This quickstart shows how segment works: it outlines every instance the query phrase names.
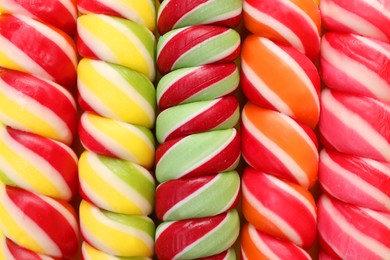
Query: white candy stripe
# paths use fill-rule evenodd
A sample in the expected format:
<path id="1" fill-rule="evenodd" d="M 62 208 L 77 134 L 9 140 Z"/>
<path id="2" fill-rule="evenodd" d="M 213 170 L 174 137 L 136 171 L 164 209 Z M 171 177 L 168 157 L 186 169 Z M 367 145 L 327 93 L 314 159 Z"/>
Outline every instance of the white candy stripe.
<path id="1" fill-rule="evenodd" d="M 274 142 L 263 134 L 262 132 L 258 130 L 246 116 L 243 112 L 242 117 L 243 123 L 250 133 L 264 146 L 276 156 L 280 161 L 289 171 L 292 174 L 299 184 L 305 187 L 308 187 L 309 183 L 308 177 L 303 169 L 295 161 L 291 156 L 278 146 L 278 144 Z M 300 135 L 305 139 L 306 132 L 303 136 L 301 132 Z M 307 142 L 309 146 L 311 142 L 311 139 L 310 142 Z M 314 153 L 318 156 L 317 152 Z M 293 125 L 290 123 L 291 127 Z"/>
<path id="2" fill-rule="evenodd" d="M 266 24 L 271 28 L 277 32 L 287 41 L 293 46 L 303 53 L 306 53 L 304 45 L 300 38 L 289 28 L 279 21 L 271 16 L 270 16 L 265 13 L 258 10 L 252 6 L 246 1 L 244 1 L 243 6 L 244 10 L 255 20 L 259 21 L 261 23 Z"/>
<path id="3" fill-rule="evenodd" d="M 135 201 L 137 206 L 144 212 L 151 212 L 151 204 L 132 187 L 121 179 L 117 175 L 112 173 L 98 158 L 96 154 L 89 152 L 91 153 L 87 153 L 87 159 L 90 166 L 94 171 L 95 174 L 105 181 L 107 185 L 114 189 L 118 191 L 131 202 Z M 103 199 L 105 198 L 100 198 Z"/>
<path id="4" fill-rule="evenodd" d="M 16 17 L 36 30 L 46 38 L 51 41 L 58 46 L 58 48 L 62 50 L 73 64 L 74 68 L 76 68 L 77 64 L 77 57 L 75 51 L 62 35 L 61 35 L 47 26 L 33 19 L 28 18 L 24 16 L 19 15 L 15 15 L 15 17 Z"/>
<path id="5" fill-rule="evenodd" d="M 296 190 L 279 179 L 267 174 L 263 175 L 272 183 L 279 188 L 277 189 L 287 193 L 296 200 L 300 202 L 300 204 L 303 204 L 307 210 L 308 211 L 310 212 L 314 220 L 316 220 L 316 213 L 315 209 L 311 203 L 300 193 L 296 191 Z"/>
<path id="6" fill-rule="evenodd" d="M 85 226 L 84 221 L 79 221 L 80 223 L 80 229 L 82 232 L 83 237 L 85 237 L 85 240 L 90 242 L 91 243 L 97 248 L 99 248 L 99 250 L 106 252 L 111 252 L 115 254 L 117 254 L 116 250 L 103 241 L 100 237 L 95 235 Z"/>
<path id="7" fill-rule="evenodd" d="M 332 1 L 327 1 L 323 0 L 325 1 L 321 1 L 321 5 L 320 5 L 323 15 L 331 17 L 337 17 L 337 22 L 341 23 L 344 26 L 351 29 L 352 31 L 359 32 L 365 35 L 369 36 L 373 36 L 380 39 L 380 40 L 387 41 L 387 37 L 380 29 L 363 18 L 343 8 Z"/>
<path id="8" fill-rule="evenodd" d="M 211 18 L 203 22 L 204 24 L 208 24 L 223 20 L 233 17 L 235 17 L 240 15 L 242 10 L 240 9 L 236 9 L 238 10 L 233 10 L 230 12 L 213 17 L 209 17 Z"/>
<path id="9" fill-rule="evenodd" d="M 60 194 L 62 198 L 66 200 L 70 199 L 72 194 L 70 189 L 66 182 L 60 173 L 47 161 L 29 149 L 25 147 L 18 142 L 13 139 L 8 133 L 4 127 L 1 127 L 0 130 L 3 142 L 7 146 L 17 154 L 22 156 L 25 161 L 34 166 L 34 168 L 38 169 L 40 173 L 56 187 L 56 189 Z M 25 188 L 32 191 L 37 191 L 29 183 L 22 178 L 19 174 L 12 166 L 7 163 L 6 159 L 0 155 L 0 161 L 6 172 L 8 172 L 7 177 L 16 184 L 20 184 Z"/>
<path id="10" fill-rule="evenodd" d="M 246 186 L 243 182 L 242 187 L 243 195 L 251 205 L 259 213 L 269 220 L 276 226 L 292 241 L 296 244 L 301 245 L 302 243 L 302 239 L 300 236 L 293 227 L 288 224 L 287 222 L 265 206 L 265 205 L 256 198 L 255 197 Z"/>
<path id="11" fill-rule="evenodd" d="M 46 122 L 50 127 L 54 129 L 56 134 L 62 140 L 69 142 L 72 140 L 72 132 L 64 121 L 53 111 L 49 108 L 43 105 L 34 99 L 27 95 L 23 94 L 14 88 L 10 86 L 5 82 L 1 78 L 0 81 L 1 86 L 0 91 L 5 97 L 11 101 L 16 101 L 16 103 L 21 106 L 23 105 L 25 110 L 33 114 L 41 120 Z M 9 119 L 19 128 L 28 131 L 32 131 L 28 127 L 18 120 L 14 120 L 6 115 L 6 114 L 0 111 L 0 118 L 5 118 Z"/>
<path id="12" fill-rule="evenodd" d="M 379 171 L 384 175 L 390 177 L 390 168 L 379 162 L 378 161 L 364 158 L 361 159 L 365 161 L 365 163 L 366 163 L 375 169 Z"/>
<path id="13" fill-rule="evenodd" d="M 209 59 L 202 60 L 202 64 L 210 64 L 226 57 L 229 55 L 240 46 L 240 42 L 238 40 L 235 44 L 228 48 L 223 51 L 221 51 L 216 55 L 214 55 L 207 58 Z M 199 45 L 195 45 L 182 54 L 172 65 L 172 68 L 175 68 L 176 64 L 180 62 L 182 57 L 184 57 L 184 58 L 192 52 L 197 52 L 199 48 Z M 201 44 L 205 46 L 209 44 L 215 40 L 213 39 L 216 39 L 225 35 L 231 33 L 230 29 L 222 33 L 208 38 L 208 39 L 202 42 Z"/>
<path id="14" fill-rule="evenodd" d="M 364 119 L 354 112 L 349 110 L 349 109 L 333 97 L 332 93 L 328 90 L 323 91 L 323 96 L 322 101 L 327 110 L 335 117 L 339 119 L 348 119 L 348 123 L 344 125 L 347 128 L 353 128 L 354 132 L 371 145 L 373 149 L 374 149 L 386 159 L 386 161 L 390 161 L 390 145 L 389 141 L 382 136 Z"/>
<path id="15" fill-rule="evenodd" d="M 3 207 L 8 211 L 9 215 L 13 217 L 14 221 L 19 224 L 19 228 L 24 230 L 32 238 L 33 238 L 36 243 L 46 252 L 48 252 L 48 254 L 60 256 L 62 255 L 61 250 L 54 241 L 50 238 L 46 232 L 39 227 L 36 223 L 27 216 L 27 218 L 25 214 L 18 206 L 13 203 L 6 193 L 5 185 L 1 185 L 0 192 L 0 199 L 3 203 Z M 2 225 L 2 222 L 0 222 L 1 229 L 3 232 L 8 229 Z M 5 233 L 5 236 L 9 237 L 9 234 Z M 39 198 L 43 198 L 41 195 Z"/>
<path id="16" fill-rule="evenodd" d="M 361 208 L 362 210 L 366 212 L 367 216 L 368 215 L 375 220 L 380 223 L 384 225 L 390 232 L 390 219 L 389 214 L 380 214 L 379 212 L 372 210 L 371 210 L 367 208 Z"/>
<path id="17" fill-rule="evenodd" d="M 173 132 L 177 130 L 180 126 L 184 125 L 195 118 L 200 115 L 206 111 L 211 108 L 220 101 L 220 99 L 216 99 L 206 106 L 205 105 L 202 109 L 194 111 L 197 113 L 194 113 L 189 116 L 178 122 L 170 128 L 170 131 L 166 132 L 166 134 L 162 136 L 162 140 L 166 140 L 167 136 L 168 136 Z M 164 113 L 163 111 L 162 113 Z"/>
<path id="18" fill-rule="evenodd" d="M 100 16 L 99 14 L 99 18 L 116 29 L 118 31 L 125 37 L 126 37 L 129 42 L 132 43 L 141 54 L 143 58 L 144 58 L 148 68 L 149 68 L 149 73 L 148 78 L 154 78 L 154 62 L 153 58 L 149 53 L 143 42 L 128 28 L 122 23 L 107 16 Z M 150 34 L 151 39 L 154 39 L 153 33 L 148 30 Z"/>
<path id="19" fill-rule="evenodd" d="M 147 113 L 150 119 L 154 119 L 154 110 L 153 108 L 142 95 L 141 95 L 132 87 L 130 85 L 114 68 L 103 63 L 97 62 L 90 62 L 91 66 L 101 75 L 123 92 L 123 94 L 129 98 L 129 99 L 134 101 L 139 107 L 141 107 L 144 112 Z"/>
<path id="20" fill-rule="evenodd" d="M 355 241 L 360 244 L 368 250 L 370 250 L 374 254 L 378 255 L 380 258 L 385 259 L 390 255 L 390 250 L 387 246 L 363 233 L 359 230 L 355 228 L 351 222 L 345 219 L 341 213 L 335 208 L 329 198 L 324 197 L 322 200 L 322 206 L 329 216 L 326 217 L 332 217 L 333 219 L 332 223 L 338 226 L 338 228 L 345 232 L 344 236 L 348 236 Z M 335 249 L 335 245 L 332 244 L 330 240 L 326 242 L 337 252 Z M 325 236 L 321 236 L 326 240 L 330 239 Z"/>
<path id="21" fill-rule="evenodd" d="M 249 235 L 253 242 L 259 250 L 263 254 L 269 259 L 276 260 L 282 259 L 275 254 L 274 253 L 271 248 L 268 247 L 268 246 L 258 234 L 256 230 L 253 225 L 249 224 L 248 227 L 248 231 Z"/>
<path id="22" fill-rule="evenodd" d="M 209 182 L 205 185 L 195 191 L 178 202 L 172 207 L 164 214 L 163 219 L 167 219 L 170 215 L 171 213 L 175 211 L 182 206 L 186 204 L 192 199 L 196 197 L 203 192 L 208 189 L 220 180 L 221 178 L 220 174 L 218 175 L 217 175 Z"/>
<path id="23" fill-rule="evenodd" d="M 204 240 L 208 238 L 218 231 L 224 227 L 226 223 L 230 220 L 232 212 L 228 212 L 223 220 L 218 225 L 202 236 L 184 248 L 182 248 L 184 249 L 172 258 L 175 260 L 180 259 L 181 256 L 185 254 L 189 251 L 196 247 L 196 246 Z M 224 242 L 227 243 L 228 243 L 229 239 L 231 244 L 234 242 L 235 238 L 236 237 L 226 237 Z"/>
<path id="24" fill-rule="evenodd" d="M 351 78 L 355 80 L 365 87 L 369 91 L 377 97 L 383 97 L 384 100 L 390 101 L 390 84 L 376 73 L 356 60 L 350 58 L 339 51 L 333 48 L 325 38 L 323 38 L 321 47 L 322 51 L 321 54 L 321 58 L 325 60 L 334 67 L 341 71 Z"/>
<path id="25" fill-rule="evenodd" d="M 245 251 L 241 246 L 241 251 L 242 259 L 244 260 L 248 260 L 249 259 L 245 253 Z"/>
<path id="26" fill-rule="evenodd" d="M 273 42 L 269 40 L 266 38 L 259 38 L 259 42 L 260 41 L 273 53 L 277 56 L 283 61 L 288 64 L 288 66 L 298 77 L 298 78 L 302 80 L 307 89 L 310 93 L 312 97 L 315 101 L 318 112 L 320 110 L 319 103 L 319 98 L 317 94 L 316 90 L 312 82 L 306 73 L 298 63 L 289 55 L 285 52 Z"/>
<path id="27" fill-rule="evenodd" d="M 372 39 L 370 39 L 370 38 L 352 34 L 351 36 L 360 41 L 371 48 L 379 52 L 383 55 L 388 59 L 390 59 L 390 51 L 382 46 Z M 390 45 L 383 43 L 389 46 L 390 49 Z"/>
<path id="28" fill-rule="evenodd" d="M 55 79 L 38 64 L 25 53 L 17 47 L 11 42 L 7 39 L 1 35 L 0 36 L 0 50 L 3 50 L 3 54 L 6 56 L 15 63 L 19 67 L 25 71 L 45 78 L 53 81 Z M 19 57 L 16 60 L 15 57 Z"/>
<path id="29" fill-rule="evenodd" d="M 80 178 L 79 183 L 81 188 L 83 192 L 90 200 L 94 202 L 98 201 L 99 203 L 99 207 L 106 209 L 110 209 L 111 207 L 109 203 L 104 200 L 98 193 L 98 191 L 92 188 L 88 185 L 89 183 Z"/>
<path id="30" fill-rule="evenodd" d="M 370 184 L 353 173 L 347 170 L 332 160 L 326 152 L 322 152 L 321 156 L 321 160 L 326 166 L 328 168 L 332 171 L 332 174 L 338 175 L 363 192 L 374 200 L 381 204 L 386 208 L 390 210 L 390 198 L 384 193 L 380 190 Z M 330 190 L 332 189 L 327 189 Z"/>
<path id="31" fill-rule="evenodd" d="M 285 114 L 293 116 L 293 113 L 289 106 L 270 88 L 268 86 L 252 69 L 246 62 L 245 59 L 242 59 L 241 62 L 242 71 L 257 90 L 259 93 L 279 111 L 283 112 Z"/>

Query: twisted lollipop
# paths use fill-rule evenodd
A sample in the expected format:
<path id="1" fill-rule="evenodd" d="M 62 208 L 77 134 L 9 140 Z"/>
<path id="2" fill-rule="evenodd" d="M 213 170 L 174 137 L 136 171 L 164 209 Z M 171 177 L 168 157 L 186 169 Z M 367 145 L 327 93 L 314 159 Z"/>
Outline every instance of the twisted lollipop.
<path id="1" fill-rule="evenodd" d="M 83 238 L 82 255 L 84 259 L 111 258 L 135 257 L 141 259 L 150 259 L 154 252 L 154 223 L 148 216 L 153 210 L 155 183 L 150 171 L 154 162 L 154 138 L 150 129 L 154 126 L 155 114 L 155 90 L 151 80 L 155 78 L 154 57 L 155 45 L 153 36 L 155 9 L 153 1 L 96 1 L 84 0 L 78 2 L 78 8 L 82 15 L 78 19 L 78 41 L 77 45 L 80 55 L 84 57 L 78 65 L 78 84 L 79 104 L 84 111 L 80 119 L 79 134 L 81 142 L 85 149 L 79 160 L 80 189 L 83 200 L 80 205 L 80 225 Z"/>
<path id="2" fill-rule="evenodd" d="M 158 12 L 158 29 L 162 35 L 157 47 L 157 66 L 163 76 L 157 85 L 157 102 L 161 111 L 156 121 L 156 136 L 160 145 L 156 152 L 156 178 L 160 183 L 156 191 L 156 215 L 162 222 L 156 230 L 156 253 L 159 259 L 236 259 L 235 251 L 229 248 L 235 243 L 239 230 L 239 218 L 235 208 L 239 198 L 240 179 L 235 169 L 238 163 L 240 154 L 240 144 L 239 135 L 235 127 L 239 118 L 238 100 L 232 94 L 239 85 L 238 69 L 233 62 L 240 50 L 240 38 L 236 31 L 223 26 L 236 26 L 240 19 L 241 1 L 185 1 L 167 0 L 162 3 Z"/>
<path id="3" fill-rule="evenodd" d="M 50 259 L 72 257 L 78 252 L 78 227 L 75 212 L 69 203 L 76 193 L 77 187 L 77 157 L 70 148 L 75 136 L 77 120 L 76 106 L 73 98 L 67 90 L 75 87 L 76 79 L 76 55 L 74 43 L 69 35 L 73 35 L 75 31 L 76 7 L 71 1 L 45 1 L 46 9 L 40 9 L 26 1 L 22 2 L 9 0 L 0 2 L 0 12 L 0 56 L 0 181 L 1 204 L 0 215 L 0 227 L 2 235 L 2 243 L 1 258 L 7 259 L 45 258 Z"/>
<path id="4" fill-rule="evenodd" d="M 243 157 L 249 165 L 243 175 L 243 213 L 249 224 L 245 224 L 241 244 L 241 252 L 243 259 L 268 259 L 287 258 L 306 259 L 310 258 L 304 250 L 312 246 L 316 237 L 316 206 L 312 194 L 307 190 L 314 185 L 317 178 L 318 163 L 317 140 L 313 130 L 318 123 L 320 111 L 319 98 L 320 84 L 319 75 L 312 61 L 316 59 L 319 50 L 320 16 L 317 5 L 311 0 L 291 1 L 244 0 L 244 25 L 253 35 L 248 36 L 244 42 L 241 56 L 242 72 L 242 88 L 249 101 L 245 106 L 242 113 L 242 147 Z"/>

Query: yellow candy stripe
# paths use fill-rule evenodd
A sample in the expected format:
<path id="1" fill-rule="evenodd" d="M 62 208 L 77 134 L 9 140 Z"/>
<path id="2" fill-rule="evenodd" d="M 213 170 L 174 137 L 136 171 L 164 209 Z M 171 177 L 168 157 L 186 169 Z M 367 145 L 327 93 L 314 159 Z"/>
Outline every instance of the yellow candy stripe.
<path id="1" fill-rule="evenodd" d="M 153 165 L 154 159 L 154 142 L 149 138 L 152 138 L 151 132 L 145 128 L 145 132 L 142 131 L 138 128 L 132 125 L 111 119 L 105 118 L 88 113 L 84 113 L 81 118 L 83 126 L 91 135 L 113 153 L 122 159 L 128 160 L 150 169 Z M 149 137 L 145 133 L 150 133 Z"/>
<path id="2" fill-rule="evenodd" d="M 94 198 L 94 201 L 99 201 L 99 203 L 105 204 L 105 209 L 115 212 L 128 214 L 145 215 L 151 212 L 151 204 L 133 189 L 114 174 L 102 163 L 99 160 L 96 155 L 90 152 L 84 152 L 81 156 L 79 162 L 79 174 L 80 184 L 83 188 L 83 191 L 89 195 L 87 196 Z"/>
<path id="3" fill-rule="evenodd" d="M 154 57 L 152 57 L 143 43 L 131 29 L 124 24 L 132 22 L 117 18 L 101 15 L 87 14 L 78 18 L 78 31 L 80 36 L 92 51 L 102 60 L 125 66 L 145 74 L 149 79 L 154 80 L 155 75 L 154 64 Z M 152 43 L 154 42 L 152 33 L 146 29 L 151 34 L 145 34 L 142 36 L 146 38 Z"/>
<path id="4" fill-rule="evenodd" d="M 41 253 L 47 253 L 47 249 L 53 249 L 49 251 L 55 255 L 59 255 L 61 254 L 60 250 L 54 242 L 32 221 L 28 218 L 26 218 L 19 208 L 9 199 L 6 193 L 5 189 L 5 185 L 0 184 L 0 227 L 5 236 L 11 239 L 16 242 L 21 246 L 29 249 L 36 252 Z M 39 237 L 39 241 L 44 241 L 41 246 L 39 243 L 34 237 Z M 47 245 L 46 247 L 43 245 Z"/>
<path id="5" fill-rule="evenodd" d="M 78 88 L 81 96 L 89 102 L 94 104 L 94 110 L 98 113 L 104 116 L 130 123 L 147 127 L 152 127 L 153 125 L 155 116 L 154 109 L 131 85 L 128 81 L 121 76 L 114 68 L 107 64 L 100 62 L 93 61 L 88 59 L 84 59 L 79 63 L 78 70 Z M 146 85 L 144 92 L 149 90 Z"/>
<path id="6" fill-rule="evenodd" d="M 118 257 L 110 255 L 96 249 L 85 242 L 83 242 L 81 250 L 82 250 L 83 259 L 86 260 L 118 260 L 123 259 L 123 260 L 127 259 L 136 260 L 151 260 L 151 258 L 147 257 L 130 257 L 132 258 L 124 257 Z"/>
<path id="7" fill-rule="evenodd" d="M 46 161 L 29 150 L 14 141 L 5 133 L 6 131 L 4 127 L 0 127 L 0 161 L 6 170 L 7 177 L 17 185 L 22 188 L 48 196 L 61 199 L 68 200 L 71 198 L 71 192 L 64 179 L 60 177 L 60 174 Z"/>
<path id="8" fill-rule="evenodd" d="M 15 128 L 26 131 L 38 134 L 42 136 L 50 138 L 69 144 L 72 142 L 73 137 L 71 131 L 67 126 L 56 114 L 46 107 L 39 104 L 36 100 L 24 95 L 10 87 L 4 82 L 0 80 L 1 85 L 0 92 L 0 120 L 6 124 Z"/>
<path id="9" fill-rule="evenodd" d="M 88 241 L 95 245 L 97 245 L 100 250 L 113 255 L 126 256 L 153 256 L 153 246 L 154 242 L 152 237 L 144 231 L 119 223 L 107 218 L 99 209 L 93 206 L 86 201 L 82 201 L 80 205 L 80 224 L 82 232 Z"/>

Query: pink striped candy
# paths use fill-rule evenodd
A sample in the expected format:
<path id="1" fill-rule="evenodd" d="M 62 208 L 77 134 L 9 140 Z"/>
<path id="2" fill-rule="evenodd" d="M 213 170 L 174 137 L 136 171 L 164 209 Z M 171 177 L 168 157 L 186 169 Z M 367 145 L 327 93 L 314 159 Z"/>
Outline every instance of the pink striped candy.
<path id="1" fill-rule="evenodd" d="M 275 238 L 255 229 L 253 225 L 247 223 L 243 226 L 241 234 L 241 255 L 243 260 L 247 260 L 254 259 L 258 260 L 277 259 L 286 259 L 307 260 L 311 259 L 307 252 L 302 249 L 294 244 L 290 242 L 285 241 Z"/>
<path id="2" fill-rule="evenodd" d="M 361 157 L 352 156 L 336 152 L 328 151 L 324 149 L 320 154 L 319 175 L 319 180 L 322 187 L 327 193 L 340 200 L 355 205 L 389 213 L 390 211 L 390 164 Z"/>
<path id="3" fill-rule="evenodd" d="M 326 148 L 335 150 L 343 153 L 370 158 L 377 160 L 390 162 L 390 110 L 389 106 L 372 98 L 350 95 L 327 89 L 321 93 L 321 109 L 322 113 L 320 118 L 319 129 L 324 144 Z"/>
<path id="4" fill-rule="evenodd" d="M 75 2 L 74 0 L 66 0 L 62 1 L 54 0 L 42 0 L 38 2 L 35 0 L 2 0 L 0 3 L 0 13 L 4 13 L 19 14 L 28 16 L 44 22 L 54 26 L 62 30 L 71 36 L 75 35 L 76 29 L 76 24 L 77 12 Z"/>
<path id="5" fill-rule="evenodd" d="M 248 167 L 244 172 L 242 183 L 243 197 L 243 213 L 248 222 L 255 226 L 258 230 L 275 237 L 292 242 L 297 245 L 304 248 L 308 248 L 313 244 L 316 237 L 316 213 L 315 202 L 310 192 L 302 186 L 278 179 L 272 176 Z"/>
<path id="6" fill-rule="evenodd" d="M 78 249 L 78 227 L 73 208 L 65 202 L 58 201 L 47 197 L 41 196 L 31 192 L 17 188 L 1 185 L 0 188 L 0 220 L 2 228 L 2 232 L 10 239 L 21 246 L 41 254 L 45 254 L 56 257 L 74 256 Z"/>
<path id="7" fill-rule="evenodd" d="M 322 79 L 327 87 L 347 93 L 372 97 L 388 104 L 390 103 L 390 45 L 381 41 L 351 34 L 333 33 L 327 33 L 322 37 L 321 47 L 320 66 Z"/>
<path id="8" fill-rule="evenodd" d="M 75 46 L 71 38 L 63 32 L 56 28 L 25 16 L 4 14 L 0 16 L 0 66 L 11 69 L 20 71 L 39 76 L 57 83 L 69 89 L 76 87 L 76 67 L 77 59 Z"/>
<path id="9" fill-rule="evenodd" d="M 390 24 L 390 3 L 386 0 L 377 1 L 355 0 L 351 1 L 337 0 L 321 0 L 320 2 L 321 16 L 323 24 L 329 31 L 333 31 L 353 33 L 368 37 L 375 38 L 386 42 L 390 42 L 390 27 L 385 25 Z"/>
<path id="10" fill-rule="evenodd" d="M 382 213 L 365 208 L 358 207 L 340 202 L 322 194 L 318 202 L 318 229 L 320 241 L 323 250 L 331 255 L 336 255 L 342 259 L 385 259 L 389 257 L 390 253 L 390 215 L 386 213 Z"/>
<path id="11" fill-rule="evenodd" d="M 232 94 L 237 89 L 239 82 L 239 75 L 237 67 L 234 63 L 225 63 L 221 64 L 205 65 L 197 67 L 176 70 L 162 77 L 157 86 L 157 102 L 160 109 L 165 109 L 169 107 L 185 103 L 215 99 L 225 95 Z"/>
<path id="12" fill-rule="evenodd" d="M 275 0 L 244 0 L 243 11 L 244 25 L 250 32 L 258 36 L 266 37 L 273 41 L 278 42 L 292 46 L 307 56 L 312 60 L 315 60 L 319 52 L 320 42 L 320 14 L 317 4 L 312 0 L 299 0 L 295 1 Z"/>

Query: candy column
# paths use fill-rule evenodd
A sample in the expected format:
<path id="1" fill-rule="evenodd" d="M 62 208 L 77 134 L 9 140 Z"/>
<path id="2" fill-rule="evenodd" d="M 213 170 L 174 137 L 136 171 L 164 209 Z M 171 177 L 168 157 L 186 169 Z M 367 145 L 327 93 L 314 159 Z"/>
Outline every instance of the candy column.
<path id="1" fill-rule="evenodd" d="M 0 237 L 0 259 L 54 259 L 72 257 L 77 253 L 79 242 L 76 215 L 69 202 L 77 191 L 77 157 L 70 147 L 76 133 L 77 115 L 75 102 L 68 90 L 73 90 L 76 86 L 76 72 L 77 58 L 75 46 L 72 38 L 76 30 L 76 8 L 72 1 L 41 1 L 46 8 L 41 9 L 30 1 L 19 1 L 8 0 L 0 2 L 0 74 Z"/>
<path id="2" fill-rule="evenodd" d="M 390 30 L 388 25 L 390 21 L 390 6 L 388 1 L 365 1 L 359 0 L 347 1 L 321 0 L 320 5 L 324 25 L 328 30 L 321 41 L 320 73 L 326 86 L 321 95 L 321 113 L 319 127 L 321 138 L 324 148 L 320 154 L 319 180 L 324 193 L 318 201 L 318 228 L 321 247 L 320 259 L 388 259 L 390 255 L 390 108 Z"/>
<path id="3" fill-rule="evenodd" d="M 156 230 L 156 254 L 159 259 L 237 259 L 234 250 L 229 248 L 234 244 L 239 232 L 239 216 L 234 208 L 238 201 L 240 182 L 239 176 L 235 169 L 239 161 L 240 153 L 240 144 L 239 135 L 234 126 L 238 123 L 239 111 L 237 98 L 232 95 L 239 83 L 239 75 L 237 67 L 233 62 L 238 56 L 240 48 L 240 35 L 226 26 L 238 26 L 242 8 L 242 0 L 195 1 L 185 0 L 164 0 L 161 5 L 158 14 L 158 29 L 161 36 L 157 48 L 157 66 L 163 76 L 157 87 L 157 102 L 161 111 L 156 122 L 156 136 L 160 145 L 156 152 L 156 177 L 160 183 L 156 191 L 156 214 L 159 220 L 163 221 Z"/>
<path id="4" fill-rule="evenodd" d="M 119 0 L 112 1 L 79 0 L 78 9 L 82 15 L 78 19 L 78 40 L 77 45 L 79 53 L 83 57 L 78 66 L 78 83 L 79 103 L 84 112 L 81 117 L 79 131 L 81 141 L 86 150 L 79 159 L 80 190 L 83 199 L 80 205 L 80 226 L 83 239 L 82 252 L 83 259 L 101 259 L 105 258 L 116 259 L 120 257 L 152 257 L 154 250 L 154 222 L 147 216 L 152 212 L 155 188 L 154 179 L 150 171 L 153 165 L 155 152 L 153 135 L 150 129 L 153 127 L 155 118 L 155 90 L 152 82 L 155 76 L 154 56 L 155 52 L 155 42 L 153 32 L 155 25 L 155 6 L 152 0 L 123 1 Z"/>
<path id="5" fill-rule="evenodd" d="M 319 50 L 320 36 L 320 14 L 317 6 L 313 0 L 285 1 L 255 0 L 245 0 L 243 7 L 244 26 L 252 33 L 244 40 L 241 58 L 242 74 L 242 88 L 249 101 L 245 106 L 242 113 L 242 151 L 244 159 L 249 165 L 244 171 L 242 183 L 243 201 L 242 206 L 244 216 L 249 223 L 245 224 L 242 231 L 241 251 L 243 259 L 310 259 L 308 253 L 303 250 L 311 247 L 316 237 L 316 210 L 315 201 L 309 190 L 317 180 L 318 160 L 317 142 L 314 130 L 319 118 L 319 98 L 320 82 L 318 73 L 312 61 L 316 59 Z"/>

